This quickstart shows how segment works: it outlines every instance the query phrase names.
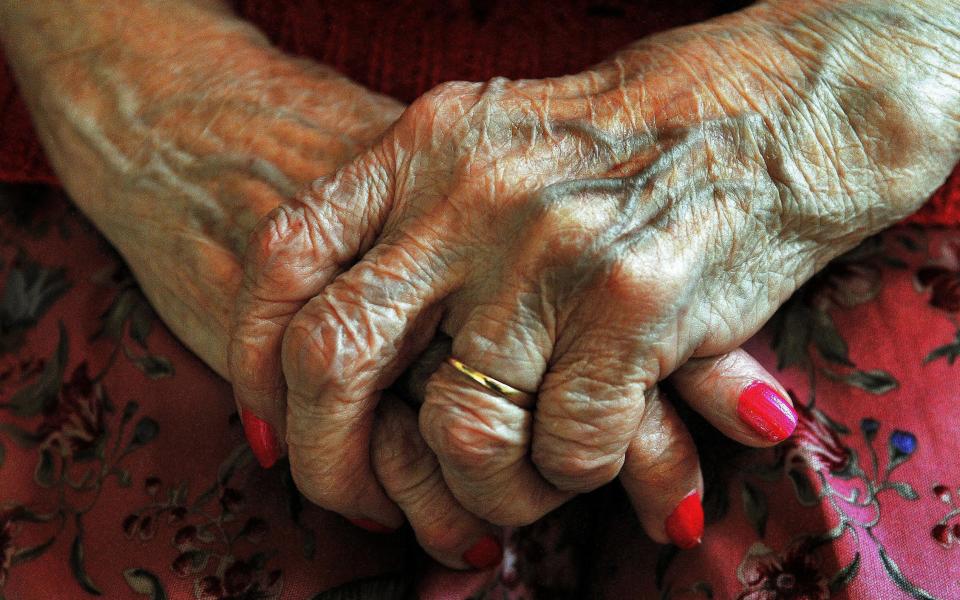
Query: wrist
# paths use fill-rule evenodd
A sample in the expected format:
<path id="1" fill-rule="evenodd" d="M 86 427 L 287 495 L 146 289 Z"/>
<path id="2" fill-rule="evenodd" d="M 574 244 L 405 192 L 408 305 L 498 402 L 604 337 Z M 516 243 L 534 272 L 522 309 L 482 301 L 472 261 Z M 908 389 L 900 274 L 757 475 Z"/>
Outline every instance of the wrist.
<path id="1" fill-rule="evenodd" d="M 798 96 L 801 108 L 812 122 L 822 158 L 822 171 L 830 174 L 835 184 L 812 186 L 812 193 L 822 197 L 841 189 L 849 208 L 843 222 L 831 223 L 833 231 L 856 240 L 891 225 L 917 210 L 942 183 L 960 158 L 960 40 L 960 6 L 955 2 L 912 0 L 839 0 L 799 3 L 776 0 L 758 8 L 758 17 L 768 23 L 773 39 L 771 47 L 788 53 L 803 74 Z"/>
<path id="2" fill-rule="evenodd" d="M 124 254 L 126 241 L 142 238 L 131 230 L 162 237 L 165 227 L 183 231 L 185 218 L 205 228 L 203 234 L 239 253 L 252 226 L 271 208 L 313 179 L 330 172 L 380 134 L 402 109 L 399 104 L 367 91 L 326 68 L 288 58 L 270 47 L 257 31 L 211 2 L 186 2 L 176 10 L 150 2 L 121 3 L 104 10 L 102 3 L 80 1 L 65 8 L 58 2 L 38 2 L 33 9 L 19 9 L 4 27 L 4 43 L 51 163 L 74 200 Z"/>
<path id="3" fill-rule="evenodd" d="M 400 104 L 368 91 L 323 66 L 286 57 L 268 45 L 258 32 L 212 2 L 163 2 L 135 1 L 116 3 L 78 0 L 0 4 L 3 42 L 51 164 L 73 200 L 123 255 L 155 308 L 176 334 L 215 370 L 224 374 L 231 307 L 241 274 L 239 261 L 250 231 L 263 215 L 315 178 L 329 174 L 379 136 L 403 109 Z"/>
<path id="4" fill-rule="evenodd" d="M 738 13 L 649 38 L 626 49 L 582 80 L 594 81 L 593 110 L 602 114 L 629 114 L 636 122 L 617 125 L 633 131 L 658 131 L 662 145 L 670 143 L 664 131 L 678 132 L 713 121 L 755 121 L 749 135 L 759 148 L 755 158 L 784 196 L 781 207 L 757 207 L 778 210 L 783 236 L 807 242 L 813 248 L 828 248 L 825 258 L 912 213 L 941 184 L 960 156 L 960 82 L 955 71 L 960 58 L 955 14 L 939 7 L 924 17 L 916 9 L 887 2 L 776 2 L 759 4 Z"/>

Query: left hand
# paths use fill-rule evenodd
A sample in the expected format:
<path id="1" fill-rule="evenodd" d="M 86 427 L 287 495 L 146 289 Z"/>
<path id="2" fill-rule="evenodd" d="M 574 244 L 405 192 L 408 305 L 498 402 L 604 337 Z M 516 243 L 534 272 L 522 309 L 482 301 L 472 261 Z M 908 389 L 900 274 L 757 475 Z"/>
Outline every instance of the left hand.
<path id="1" fill-rule="evenodd" d="M 78 0 L 66 3 L 55 0 L 0 0 L 0 39 L 51 162 L 72 199 L 123 256 L 150 302 L 177 337 L 214 370 L 226 376 L 232 305 L 242 278 L 242 253 L 251 229 L 264 215 L 309 182 L 330 173 L 380 136 L 402 111 L 402 104 L 364 89 L 329 68 L 280 53 L 258 31 L 231 14 L 228 4 L 217 0 L 127 0 L 106 7 L 100 0 Z M 421 440 L 387 434 L 373 463 L 402 506 L 412 512 L 448 507 L 451 496 L 433 493 L 430 504 L 418 503 L 412 494 L 432 480 Z M 496 530 L 461 509 L 446 524 L 457 544 L 471 544 Z M 413 417 L 386 404 L 376 431 L 403 428 Z M 206 411 L 205 399 L 190 398 L 193 410 Z M 452 563 L 464 567 L 461 548 Z"/>
<path id="2" fill-rule="evenodd" d="M 550 80 L 444 84 L 413 104 L 380 142 L 296 202 L 279 207 L 257 230 L 247 255 L 247 284 L 240 298 L 232 369 L 241 388 L 277 371 L 272 352 L 256 352 L 244 326 L 284 315 L 258 342 L 281 350 L 287 396 L 276 386 L 260 397 L 259 412 L 285 430 L 294 476 L 308 497 L 333 510 L 391 523 L 396 517 L 379 497 L 366 454 L 378 395 L 428 342 L 437 326 L 453 338 L 453 357 L 526 393 L 512 401 L 479 387 L 446 364 L 430 378 L 419 426 L 456 498 L 469 510 L 497 524 L 529 523 L 573 493 L 593 489 L 619 475 L 653 538 L 665 540 L 667 516 L 699 481 L 693 444 L 667 403 L 657 401 L 655 384 L 692 357 L 714 357 L 729 351 L 756 331 L 788 296 L 829 259 L 914 210 L 947 173 L 958 155 L 953 96 L 920 106 L 930 82 L 953 83 L 950 66 L 932 54 L 921 66 L 905 68 L 902 49 L 882 35 L 869 40 L 880 48 L 869 58 L 850 51 L 838 31 L 863 24 L 813 2 L 806 13 L 768 5 L 648 39 L 583 75 Z M 706 417 L 735 437 L 750 438 L 734 414 L 737 402 L 702 408 Z M 271 287 L 297 287 L 299 276 L 316 297 L 273 300 L 262 294 Z M 884 5 L 857 18 L 884 20 Z M 930 27 L 904 17 L 900 27 Z"/>

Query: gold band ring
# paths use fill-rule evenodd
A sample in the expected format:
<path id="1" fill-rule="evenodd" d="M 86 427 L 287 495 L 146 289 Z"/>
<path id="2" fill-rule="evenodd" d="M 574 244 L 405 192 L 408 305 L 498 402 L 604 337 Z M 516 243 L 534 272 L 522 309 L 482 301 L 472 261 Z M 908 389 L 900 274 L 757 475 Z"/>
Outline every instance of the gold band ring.
<path id="1" fill-rule="evenodd" d="M 448 357 L 445 361 L 459 372 L 488 390 L 495 392 L 507 398 L 525 398 L 531 394 L 515 388 L 468 366 L 456 358 Z"/>

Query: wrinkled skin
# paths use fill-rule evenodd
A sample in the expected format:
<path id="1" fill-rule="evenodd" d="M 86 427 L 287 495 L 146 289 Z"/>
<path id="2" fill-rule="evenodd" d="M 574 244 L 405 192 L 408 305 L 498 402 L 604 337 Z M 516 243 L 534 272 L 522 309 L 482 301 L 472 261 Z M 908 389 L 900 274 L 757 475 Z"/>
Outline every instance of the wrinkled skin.
<path id="1" fill-rule="evenodd" d="M 620 477 L 652 537 L 665 541 L 663 519 L 684 495 L 700 485 L 694 446 L 669 404 L 659 401 L 655 384 L 692 358 L 721 356 L 754 333 L 789 295 L 828 260 L 912 211 L 943 179 L 957 158 L 956 30 L 906 19 L 902 7 L 849 12 L 843 3 L 811 3 L 801 8 L 761 5 L 733 16 L 651 37 L 584 74 L 551 80 L 444 84 L 415 102 L 372 148 L 266 219 L 251 238 L 231 351 L 231 370 L 240 401 L 281 429 L 298 485 L 315 503 L 346 514 L 395 524 L 397 516 L 368 466 L 369 435 L 380 394 L 440 330 L 453 338 L 453 357 L 528 394 L 514 401 L 479 388 L 446 364 L 430 377 L 419 417 L 420 432 L 439 461 L 444 480 L 463 507 L 495 524 L 527 524 L 570 497 Z M 909 57 L 895 48 L 934 35 L 947 40 L 938 50 L 921 43 Z M 698 406 L 719 425 L 731 405 Z M 865 57 L 858 43 L 875 49 Z M 930 88 L 952 91 L 931 97 Z"/>
<path id="2" fill-rule="evenodd" d="M 732 284 L 744 297 L 790 288 L 824 259 L 913 206 L 957 152 L 936 102 L 924 107 L 923 120 L 886 119 L 899 139 L 914 133 L 928 145 L 889 157 L 877 152 L 892 130 L 870 130 L 874 118 L 828 103 L 837 86 L 803 88 L 803 78 L 817 79 L 824 48 L 767 36 L 781 24 L 738 17 L 656 38 L 581 76 L 543 82 L 450 84 L 416 102 L 379 143 L 374 141 L 403 108 L 320 67 L 281 56 L 216 0 L 138 0 L 107 6 L 92 0 L 20 2 L 0 0 L 0 34 L 52 163 L 74 200 L 123 254 L 163 319 L 212 368 L 225 375 L 230 304 L 240 288 L 239 311 L 232 344 L 239 400 L 283 431 L 287 424 L 280 347 L 288 328 L 286 368 L 294 389 L 289 434 L 295 475 L 307 494 L 328 508 L 397 525 L 401 509 L 429 553 L 450 566 L 465 567 L 461 552 L 495 528 L 464 509 L 447 488 L 449 481 L 465 504 L 497 522 L 526 522 L 572 493 L 610 477 L 620 459 L 617 439 L 635 422 L 620 475 L 651 535 L 664 541 L 662 518 L 700 480 L 688 434 L 651 384 L 691 354 L 699 355 L 674 372 L 673 383 L 684 398 L 727 434 L 751 445 L 764 445 L 735 415 L 736 395 L 750 381 L 773 379 L 743 352 L 709 355 L 756 324 L 777 299 L 769 297 L 746 323 L 702 322 L 718 328 L 711 339 L 693 317 L 731 317 L 729 299 L 704 308 L 712 284 Z M 518 407 L 478 392 L 444 366 L 432 380 L 421 428 L 444 460 L 442 472 L 410 408 L 392 398 L 379 400 L 376 420 L 369 414 L 382 387 L 423 348 L 438 323 L 458 340 L 460 359 L 540 396 Z M 751 174 L 768 205 L 770 184 L 797 187 L 778 197 L 797 203 L 769 216 L 771 253 L 808 247 L 806 261 L 799 253 L 757 284 L 744 283 L 743 273 L 762 275 L 773 260 L 723 276 L 699 264 L 697 245 L 712 266 L 750 253 L 710 227 L 719 219 L 742 239 L 762 243 L 748 219 L 722 207 L 752 200 Z M 332 299 L 358 317 L 336 332 L 309 322 L 332 323 L 316 300 L 290 321 L 328 282 L 373 248 L 359 269 L 385 284 L 351 301 L 349 274 L 331 288 Z M 861 214 L 798 202 L 811 181 L 831 188 L 825 197 L 884 196 Z M 784 79 L 804 94 L 775 87 L 761 47 L 783 49 L 801 80 Z M 247 280 L 241 289 L 240 265 L 247 233 L 259 217 L 317 176 L 312 191 L 262 222 L 247 253 Z M 910 102 L 914 84 L 931 78 L 931 58 L 894 93 Z M 551 465 L 551 448 L 582 431 L 582 444 Z M 800 153 L 805 170 L 768 173 Z M 586 358 L 580 383 L 569 376 L 579 351 Z M 568 183 L 621 177 L 623 185 Z M 717 43 L 730 34 L 741 43 L 736 52 Z M 703 216 L 696 228 L 681 218 L 685 210 Z M 486 492 L 471 476 L 490 469 Z M 349 368 L 314 377 L 324 364 Z M 919 59 L 883 66 L 896 73 Z M 336 173 L 338 167 L 372 143 L 372 148 Z M 662 250 L 660 266 L 649 263 L 652 249 Z M 952 101 L 949 77 L 939 101 Z M 551 387 L 537 373 L 549 363 Z M 687 286 L 696 271 L 704 271 L 704 282 Z M 744 135 L 744 148 L 722 135 Z M 870 218 L 842 227 L 845 216 Z M 601 250 L 615 229 L 624 235 Z M 346 428 L 327 434 L 338 419 Z M 555 397 L 551 414 L 544 391 Z M 956 48 L 941 42 L 945 57 Z"/>
<path id="3" fill-rule="evenodd" d="M 232 304 L 240 283 L 242 254 L 251 230 L 264 215 L 315 179 L 328 174 L 373 142 L 400 113 L 403 105 L 359 87 L 328 68 L 280 54 L 252 27 L 233 17 L 216 1 L 155 2 L 147 0 L 106 6 L 96 2 L 65 3 L 52 0 L 36 3 L 0 2 L 0 36 L 53 168 L 75 201 L 125 258 L 156 309 L 177 335 L 219 373 L 226 374 L 226 353 Z"/>
<path id="4" fill-rule="evenodd" d="M 229 376 L 226 362 L 231 306 L 241 284 L 242 254 L 251 229 L 266 213 L 317 178 L 327 176 L 375 141 L 402 112 L 402 104 L 369 92 L 322 66 L 284 56 L 270 47 L 255 30 L 235 19 L 221 3 L 181 1 L 175 5 L 139 0 L 108 7 L 92 0 L 64 4 L 51 0 L 26 4 L 0 1 L 0 35 L 52 164 L 76 203 L 121 252 L 159 314 L 183 342 L 217 372 Z M 448 566 L 466 568 L 463 552 L 484 536 L 498 534 L 497 529 L 464 509 L 447 490 L 435 457 L 419 434 L 415 412 L 393 398 L 381 403 L 372 435 L 371 464 L 391 501 L 403 511 L 425 549 Z M 673 381 L 695 401 L 729 401 L 746 382 L 760 379 L 776 385 L 771 376 L 739 350 L 718 361 L 692 361 Z M 734 418 L 724 429 L 752 444 L 756 437 Z M 329 249 L 317 248 L 320 252 L 306 268 L 310 272 L 329 259 Z M 430 373 L 438 362 L 427 357 L 417 370 Z"/>

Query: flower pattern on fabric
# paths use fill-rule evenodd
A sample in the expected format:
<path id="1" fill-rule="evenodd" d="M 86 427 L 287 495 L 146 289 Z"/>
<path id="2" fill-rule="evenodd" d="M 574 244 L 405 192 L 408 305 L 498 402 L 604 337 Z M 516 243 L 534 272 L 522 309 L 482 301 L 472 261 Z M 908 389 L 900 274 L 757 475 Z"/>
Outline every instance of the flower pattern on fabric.
<path id="1" fill-rule="evenodd" d="M 805 466 L 815 471 L 838 472 L 843 471 L 848 465 L 851 458 L 851 451 L 843 442 L 837 429 L 829 426 L 819 411 L 800 402 L 791 394 L 798 417 L 798 423 L 793 435 L 782 443 L 777 449 L 784 454 L 787 466 Z"/>
<path id="2" fill-rule="evenodd" d="M 914 285 L 920 293 L 930 292 L 928 301 L 931 306 L 941 311 L 945 311 L 947 319 L 952 323 L 956 330 L 953 340 L 931 350 L 924 360 L 926 364 L 943 358 L 951 366 L 960 356 L 960 305 L 960 239 L 945 239 L 935 252 L 936 258 L 926 263 L 915 272 Z"/>
<path id="3" fill-rule="evenodd" d="M 850 589 L 870 590 L 872 597 L 892 597 L 897 593 L 916 598 L 939 598 L 925 586 L 935 580 L 900 542 L 904 534 L 891 538 L 885 532 L 900 526 L 888 513 L 915 514 L 916 508 L 903 513 L 904 507 L 922 502 L 915 486 L 918 469 L 929 469 L 929 463 L 907 468 L 925 448 L 922 439 L 897 410 L 888 412 L 879 404 L 864 405 L 872 413 L 850 420 L 855 395 L 840 389 L 864 391 L 879 399 L 900 389 L 898 374 L 913 374 L 902 362 L 892 370 L 855 368 L 853 345 L 843 336 L 855 319 L 847 320 L 844 312 L 873 311 L 872 301 L 884 296 L 887 277 L 903 279 L 917 263 L 925 264 L 925 233 L 901 229 L 871 240 L 819 274 L 785 306 L 771 324 L 773 348 L 781 367 L 798 367 L 796 385 L 807 390 L 804 399 L 790 393 L 800 419 L 792 437 L 773 450 L 751 450 L 739 470 L 743 514 L 761 540 L 744 550 L 737 572 L 743 588 L 735 593 L 739 599 L 843 598 Z M 940 546 L 952 548 L 960 531 L 952 496 L 944 485 L 933 487 L 938 498 L 949 505 L 948 511 L 928 530 Z M 792 527 L 792 537 L 776 545 L 770 543 L 770 522 L 779 517 L 789 522 L 798 509 L 814 510 L 818 519 L 805 530 Z M 658 587 L 662 598 L 692 598 L 690 579 L 667 567 Z M 959 237 L 933 239 L 929 246 L 955 249 Z M 779 485 L 785 475 L 793 490 L 793 507 Z M 731 512 L 728 497 L 714 520 L 725 521 Z M 702 589 L 717 590 L 716 582 L 695 582 Z M 726 493 L 713 488 L 704 498 Z M 671 565 L 678 558 L 661 553 Z M 772 461 L 764 464 L 762 457 L 772 455 Z M 828 381 L 828 392 L 818 391 Z M 717 597 L 703 592 L 695 597 Z M 730 486 L 729 478 L 718 485 Z"/>
<path id="4" fill-rule="evenodd" d="M 737 570 L 737 577 L 746 588 L 737 596 L 737 600 L 827 600 L 830 596 L 828 576 L 822 572 L 820 562 L 813 553 L 809 539 L 801 539 L 791 544 L 781 552 L 776 552 L 761 543 L 754 544 L 748 551 Z"/>
<path id="5" fill-rule="evenodd" d="M 957 496 L 960 496 L 960 488 L 954 490 L 943 484 L 937 484 L 932 489 L 933 495 L 947 506 L 948 510 L 930 530 L 931 537 L 945 549 L 951 549 L 960 543 L 960 511 L 960 506 L 957 502 Z"/>
<path id="6" fill-rule="evenodd" d="M 98 441 L 106 430 L 103 392 L 102 387 L 89 379 L 87 362 L 82 362 L 74 371 L 71 379 L 62 384 L 57 401 L 42 414 L 42 420 L 35 433 L 41 450 L 55 450 L 65 457 L 89 456 L 93 452 Z"/>
<path id="7" fill-rule="evenodd" d="M 930 305 L 941 310 L 954 313 L 960 312 L 960 241 L 953 241 L 942 244 L 938 258 L 917 270 L 915 277 L 915 283 L 920 291 L 931 292 L 929 299 Z"/>

